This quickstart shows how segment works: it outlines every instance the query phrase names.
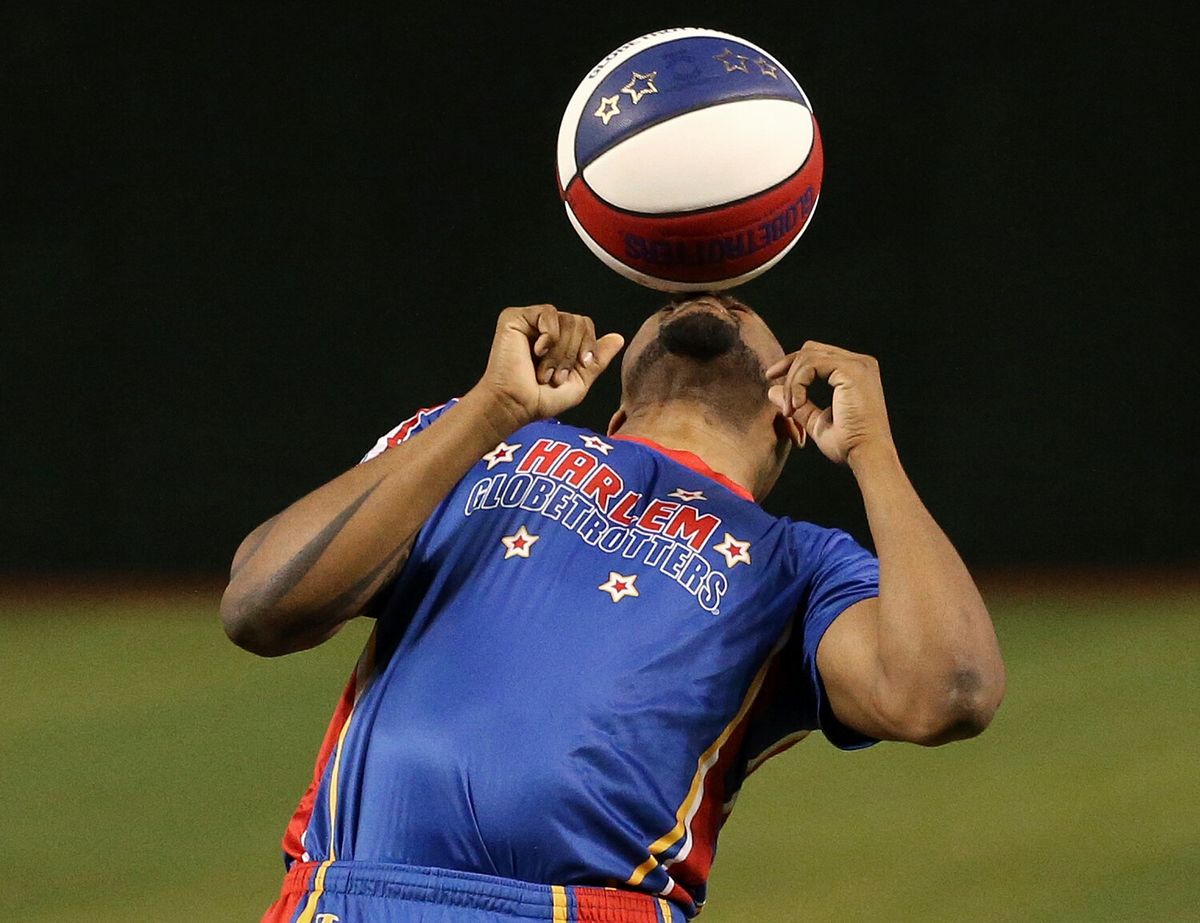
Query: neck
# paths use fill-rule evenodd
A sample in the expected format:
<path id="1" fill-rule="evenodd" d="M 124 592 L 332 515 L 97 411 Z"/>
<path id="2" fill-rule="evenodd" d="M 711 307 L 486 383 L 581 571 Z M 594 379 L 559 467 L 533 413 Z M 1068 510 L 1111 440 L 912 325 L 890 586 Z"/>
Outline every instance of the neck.
<path id="1" fill-rule="evenodd" d="M 668 401 L 638 408 L 631 411 L 615 435 L 634 436 L 650 440 L 667 448 L 689 452 L 701 458 L 709 467 L 748 489 L 760 501 L 769 488 L 768 475 L 760 461 L 765 456 L 756 433 L 762 430 L 769 434 L 770 428 L 752 427 L 744 430 L 731 426 L 712 413 L 710 409 L 685 401 Z"/>

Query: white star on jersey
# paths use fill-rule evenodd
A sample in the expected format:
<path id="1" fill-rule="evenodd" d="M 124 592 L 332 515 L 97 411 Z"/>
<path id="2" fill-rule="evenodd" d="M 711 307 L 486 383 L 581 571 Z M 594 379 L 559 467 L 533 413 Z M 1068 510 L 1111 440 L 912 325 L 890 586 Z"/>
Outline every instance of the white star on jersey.
<path id="1" fill-rule="evenodd" d="M 503 441 L 490 452 L 481 457 L 487 462 L 487 470 L 490 470 L 498 464 L 511 462 L 515 460 L 515 451 L 521 447 L 521 444 L 516 444 L 510 445 Z"/>
<path id="2" fill-rule="evenodd" d="M 599 589 L 608 593 L 615 604 L 627 596 L 637 597 L 640 595 L 635 585 L 637 575 L 624 576 L 616 572 L 610 572 L 609 578 L 606 582 L 599 585 Z"/>
<path id="3" fill-rule="evenodd" d="M 506 548 L 504 560 L 514 557 L 529 558 L 532 545 L 538 541 L 540 536 L 530 534 L 522 524 L 513 535 L 501 537 L 501 542 Z"/>
<path id="4" fill-rule="evenodd" d="M 714 549 L 724 556 L 728 568 L 732 568 L 739 563 L 751 564 L 751 559 L 749 551 L 751 544 L 747 541 L 739 541 L 726 532 L 722 543 L 713 546 Z"/>
<path id="5" fill-rule="evenodd" d="M 613 446 L 605 442 L 597 436 L 591 435 L 582 435 L 580 438 L 584 445 L 591 449 L 595 450 L 606 456 L 611 452 Z"/>
<path id="6" fill-rule="evenodd" d="M 693 491 L 686 490 L 682 488 L 679 488 L 667 495 L 670 497 L 676 498 L 682 501 L 689 502 L 707 500 L 708 498 L 704 496 L 703 492 L 699 490 Z"/>

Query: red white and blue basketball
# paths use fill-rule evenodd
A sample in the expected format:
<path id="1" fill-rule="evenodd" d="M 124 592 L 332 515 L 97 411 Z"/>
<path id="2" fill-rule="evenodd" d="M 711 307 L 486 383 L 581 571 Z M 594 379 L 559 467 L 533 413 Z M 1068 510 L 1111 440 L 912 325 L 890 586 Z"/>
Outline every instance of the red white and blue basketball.
<path id="1" fill-rule="evenodd" d="M 589 248 L 609 267 L 642 285 L 669 291 L 716 290 L 739 285 L 775 265 L 795 244 L 811 219 L 818 201 L 823 169 L 821 140 L 809 100 L 789 71 L 766 51 L 741 38 L 713 30 L 678 27 L 642 36 L 611 52 L 583 79 L 566 108 L 558 136 L 557 165 L 559 188 L 570 221 Z"/>

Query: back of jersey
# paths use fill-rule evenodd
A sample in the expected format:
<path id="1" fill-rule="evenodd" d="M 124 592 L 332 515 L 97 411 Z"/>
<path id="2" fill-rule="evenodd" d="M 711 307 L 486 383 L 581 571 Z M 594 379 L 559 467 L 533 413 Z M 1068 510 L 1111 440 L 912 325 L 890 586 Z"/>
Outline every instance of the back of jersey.
<path id="1" fill-rule="evenodd" d="M 725 778 L 738 758 L 756 699 L 798 612 L 809 606 L 821 549 L 798 548 L 797 524 L 765 514 L 745 491 L 692 457 L 547 421 L 524 427 L 489 453 L 467 474 L 426 523 L 378 621 L 374 666 L 337 750 L 338 778 L 326 780 L 306 843 L 310 853 L 327 838 L 339 858 L 453 868 L 533 882 L 624 885 L 664 893 L 691 908 L 701 894 L 727 797 Z M 875 593 L 873 571 L 837 601 L 840 606 Z M 830 532 L 812 529 L 814 542 L 828 540 Z"/>

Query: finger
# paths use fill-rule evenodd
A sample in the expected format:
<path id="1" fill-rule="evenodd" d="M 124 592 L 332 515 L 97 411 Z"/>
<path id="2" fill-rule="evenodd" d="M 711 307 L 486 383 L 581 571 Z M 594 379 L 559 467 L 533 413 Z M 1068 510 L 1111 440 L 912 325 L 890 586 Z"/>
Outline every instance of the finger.
<path id="1" fill-rule="evenodd" d="M 765 377 L 770 380 L 783 376 L 788 370 L 797 354 L 793 353 L 785 356 L 777 361 L 767 368 L 764 372 Z"/>
<path id="2" fill-rule="evenodd" d="M 587 366 L 573 368 L 564 386 L 555 388 L 545 396 L 544 405 L 551 407 L 551 415 L 577 405 L 585 397 L 594 381 L 609 365 L 624 345 L 624 338 L 618 334 L 612 333 L 597 339 L 594 360 Z"/>
<path id="3" fill-rule="evenodd" d="M 580 347 L 584 334 L 584 318 L 578 315 L 560 314 L 560 332 L 557 340 L 552 346 L 544 361 L 553 371 L 548 380 L 552 385 L 561 385 L 568 379 L 571 371 L 576 365 Z"/>
<path id="4" fill-rule="evenodd" d="M 859 355 L 837 347 L 817 341 L 809 340 L 804 343 L 800 350 L 787 354 L 766 368 L 764 372 L 765 377 L 769 380 L 784 376 L 793 364 L 818 355 L 828 357 L 840 356 L 855 357 Z"/>
<path id="5" fill-rule="evenodd" d="M 624 337 L 617 333 L 609 333 L 595 341 L 593 361 L 586 366 L 580 373 L 585 383 L 589 387 L 603 371 L 607 368 L 623 347 L 625 343 Z"/>
<path id="6" fill-rule="evenodd" d="M 797 354 L 797 361 L 812 363 L 817 370 L 818 376 L 835 385 L 842 381 L 850 380 L 878 370 L 878 362 L 873 356 L 854 352 L 814 341 L 808 341 Z"/>
<path id="7" fill-rule="evenodd" d="M 810 436 L 824 455 L 834 461 L 840 461 L 840 448 L 832 430 L 832 408 L 822 409 L 810 401 L 795 409 L 794 414 L 786 420 L 797 428 L 799 435 L 798 446 L 803 447 Z"/>
<path id="8" fill-rule="evenodd" d="M 806 401 L 795 409 L 790 418 L 800 427 L 811 435 L 813 434 L 811 427 L 815 425 L 814 421 L 827 412 L 825 408 L 820 407 L 810 401 Z"/>
<path id="9" fill-rule="evenodd" d="M 834 345 L 812 340 L 809 340 L 804 343 L 800 351 L 818 352 L 833 355 L 859 358 L 860 354 L 851 351 Z"/>
<path id="10" fill-rule="evenodd" d="M 534 346 L 534 354 L 540 358 L 535 370 L 536 380 L 544 385 L 550 381 L 559 365 L 556 361 L 556 348 L 563 338 L 567 315 L 555 310 L 552 315 L 539 318 L 539 328 L 540 334 Z"/>
<path id="11" fill-rule="evenodd" d="M 539 327 L 539 320 L 544 313 L 548 312 L 553 313 L 556 309 L 550 304 L 537 304 L 522 306 L 511 306 L 504 309 L 499 313 L 497 320 L 497 332 L 508 330 L 532 337 L 537 334 Z"/>
<path id="12" fill-rule="evenodd" d="M 807 441 L 807 434 L 805 430 L 797 425 L 795 421 L 789 417 L 781 416 L 780 418 L 783 422 L 790 441 L 798 448 L 804 448 Z"/>
<path id="13" fill-rule="evenodd" d="M 579 355 L 578 359 L 580 366 L 586 367 L 594 361 L 595 357 L 596 337 L 594 324 L 591 318 L 584 317 L 583 334 L 579 348 Z"/>
<path id="14" fill-rule="evenodd" d="M 590 322 L 588 318 L 580 315 L 572 315 L 569 336 L 565 338 L 564 365 L 568 371 L 579 364 L 583 341 L 587 335 Z"/>
<path id="15" fill-rule="evenodd" d="M 544 384 L 557 384 L 561 382 L 561 373 L 564 369 L 568 371 L 574 364 L 574 357 L 571 352 L 572 346 L 578 336 L 578 316 L 560 312 L 558 317 L 559 325 L 557 337 L 550 343 L 550 347 L 538 367 L 538 381 Z"/>
<path id="16" fill-rule="evenodd" d="M 808 400 L 807 389 L 816 378 L 816 370 L 812 365 L 803 361 L 797 361 L 790 369 L 784 383 L 785 415 L 791 416 L 797 408 L 805 404 Z"/>
<path id="17" fill-rule="evenodd" d="M 843 450 L 834 427 L 832 408 L 827 408 L 819 412 L 812 413 L 806 418 L 804 427 L 823 454 L 831 460 L 837 462 L 844 461 Z"/>
<path id="18" fill-rule="evenodd" d="M 797 353 L 797 359 L 793 369 L 800 367 L 806 367 L 812 369 L 813 375 L 807 380 L 810 385 L 815 378 L 827 379 L 839 369 L 847 366 L 851 361 L 845 353 L 840 355 L 828 352 L 822 349 L 810 349 L 806 347 Z"/>
<path id="19" fill-rule="evenodd" d="M 576 319 L 578 323 L 578 344 L 575 348 L 573 360 L 568 350 L 568 361 L 572 361 L 572 366 L 561 370 L 555 375 L 555 384 L 560 385 L 565 383 L 569 378 L 572 370 L 580 373 L 590 365 L 595 359 L 595 329 L 591 318 L 580 314 Z"/>
<path id="20" fill-rule="evenodd" d="M 554 342 L 560 335 L 560 323 L 559 312 L 550 305 L 538 305 L 535 309 L 541 309 L 536 316 L 535 321 L 538 334 L 533 346 L 533 352 L 535 356 L 542 357 L 548 353 Z"/>

